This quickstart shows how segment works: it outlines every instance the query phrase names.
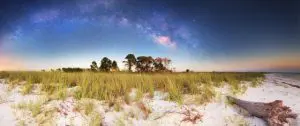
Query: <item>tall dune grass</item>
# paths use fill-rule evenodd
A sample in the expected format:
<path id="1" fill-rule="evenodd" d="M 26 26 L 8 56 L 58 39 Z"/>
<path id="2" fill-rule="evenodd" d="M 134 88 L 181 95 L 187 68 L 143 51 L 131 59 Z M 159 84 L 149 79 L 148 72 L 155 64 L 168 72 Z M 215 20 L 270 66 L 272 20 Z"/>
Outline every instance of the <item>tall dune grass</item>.
<path id="1" fill-rule="evenodd" d="M 5 79 L 9 82 L 26 82 L 26 84 L 24 85 L 41 84 L 42 91 L 44 91 L 51 95 L 51 94 L 63 91 L 67 88 L 77 86 L 81 89 L 75 93 L 75 98 L 92 98 L 100 100 L 111 100 L 119 97 L 123 97 L 133 88 L 135 88 L 142 93 L 148 93 L 153 96 L 155 90 L 165 91 L 169 93 L 169 99 L 180 102 L 182 99 L 182 94 L 198 94 L 203 95 L 204 99 L 209 99 L 215 95 L 215 94 L 211 88 L 227 85 L 231 86 L 235 91 L 243 88 L 239 83 L 246 81 L 251 82 L 250 86 L 257 86 L 261 82 L 264 77 L 264 73 L 218 73 L 214 72 L 208 73 L 209 72 L 197 73 L 151 73 L 147 74 L 133 73 L 105 73 L 83 72 L 76 73 L 54 72 L 0 72 L 0 77 Z"/>

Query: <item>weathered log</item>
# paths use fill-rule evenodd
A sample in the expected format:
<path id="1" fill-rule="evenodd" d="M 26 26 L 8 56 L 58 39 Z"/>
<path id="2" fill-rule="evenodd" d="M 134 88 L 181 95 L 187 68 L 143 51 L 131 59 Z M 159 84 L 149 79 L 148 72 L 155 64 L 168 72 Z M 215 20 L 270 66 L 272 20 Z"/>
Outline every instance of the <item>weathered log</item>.
<path id="1" fill-rule="evenodd" d="M 231 102 L 244 109 L 251 115 L 260 118 L 264 119 L 268 124 L 270 126 L 282 126 L 286 123 L 288 123 L 287 118 L 291 118 L 295 119 L 297 118 L 297 114 L 293 113 L 291 109 L 288 107 L 283 105 L 283 102 L 280 100 L 276 100 L 272 102 L 267 103 L 261 102 L 256 102 L 246 101 L 229 96 L 227 96 L 228 100 Z"/>
<path id="2" fill-rule="evenodd" d="M 286 82 L 281 82 L 288 85 L 292 87 L 299 88 L 300 88 L 300 86 L 298 85 L 291 84 Z"/>

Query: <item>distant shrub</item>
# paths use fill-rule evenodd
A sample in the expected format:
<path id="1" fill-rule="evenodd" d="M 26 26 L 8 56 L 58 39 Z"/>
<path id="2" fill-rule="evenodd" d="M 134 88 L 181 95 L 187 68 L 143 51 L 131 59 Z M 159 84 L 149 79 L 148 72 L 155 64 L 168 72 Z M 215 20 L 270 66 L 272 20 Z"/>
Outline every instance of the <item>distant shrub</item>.
<path id="1" fill-rule="evenodd" d="M 65 72 L 83 72 L 84 70 L 80 68 L 62 68 L 62 71 Z"/>
<path id="2" fill-rule="evenodd" d="M 189 72 L 191 71 L 188 69 L 186 69 L 187 74 Z"/>
<path id="3" fill-rule="evenodd" d="M 1 72 L 0 73 L 0 79 L 7 78 L 9 77 L 9 73 L 7 72 L 3 72 L 5 71 Z"/>

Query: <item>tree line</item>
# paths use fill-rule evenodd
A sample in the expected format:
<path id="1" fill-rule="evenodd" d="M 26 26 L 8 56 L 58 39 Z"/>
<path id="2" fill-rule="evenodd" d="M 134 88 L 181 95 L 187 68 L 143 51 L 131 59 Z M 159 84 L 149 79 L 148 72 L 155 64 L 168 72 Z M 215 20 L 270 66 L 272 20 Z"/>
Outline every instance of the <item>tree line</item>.
<path id="1" fill-rule="evenodd" d="M 150 56 L 140 56 L 136 58 L 134 54 L 129 54 L 125 57 L 125 61 L 122 62 L 126 64 L 125 65 L 126 67 L 128 72 L 133 72 L 134 69 L 137 72 L 171 72 L 170 66 L 169 66 L 171 63 L 171 59 L 167 58 L 160 58 L 162 57 L 153 58 Z M 95 72 L 100 71 L 102 72 L 119 71 L 119 68 L 117 63 L 114 59 L 113 61 L 106 57 L 105 57 L 100 61 L 99 68 L 96 61 L 93 61 L 91 65 L 90 66 L 90 70 Z"/>
<path id="2" fill-rule="evenodd" d="M 117 63 L 114 59 L 112 62 L 109 58 L 105 57 L 100 61 L 100 65 L 99 68 L 96 62 L 97 61 L 93 61 L 91 65 L 90 66 L 90 70 L 94 72 L 99 71 L 106 72 L 115 71 L 119 71 L 119 68 Z"/>
<path id="3" fill-rule="evenodd" d="M 135 57 L 135 55 L 133 54 L 129 54 L 123 59 L 126 59 L 122 62 L 124 63 L 126 67 L 126 71 L 131 72 L 172 72 L 171 67 L 170 69 L 171 59 L 167 58 L 160 58 L 162 57 L 153 58 L 150 56 L 141 56 Z M 53 71 L 72 72 L 94 71 L 92 72 L 113 72 L 120 71 L 118 64 L 115 60 L 112 60 L 107 57 L 103 57 L 99 63 L 99 66 L 96 61 L 92 61 L 92 62 L 89 69 L 77 68 L 70 68 L 72 67 L 64 68 L 59 68 L 55 70 L 53 69 L 50 70 Z M 41 70 L 44 71 L 46 70 Z"/>

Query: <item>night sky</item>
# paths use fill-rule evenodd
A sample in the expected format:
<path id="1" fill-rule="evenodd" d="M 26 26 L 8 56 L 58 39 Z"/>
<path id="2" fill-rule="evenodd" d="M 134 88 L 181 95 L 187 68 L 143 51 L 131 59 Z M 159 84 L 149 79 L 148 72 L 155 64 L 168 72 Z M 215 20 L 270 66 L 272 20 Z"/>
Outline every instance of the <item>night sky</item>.
<path id="1" fill-rule="evenodd" d="M 98 62 L 105 56 L 117 61 L 120 67 L 124 68 L 122 62 L 127 54 L 132 53 L 138 56 L 143 55 L 155 57 L 167 57 L 172 59 L 172 65 L 178 71 L 189 69 L 196 71 L 265 71 L 288 72 L 300 72 L 300 2 L 296 0 L 2 0 L 0 6 L 0 70 L 35 70 L 65 67 L 79 67 L 88 68 L 93 59 Z"/>

